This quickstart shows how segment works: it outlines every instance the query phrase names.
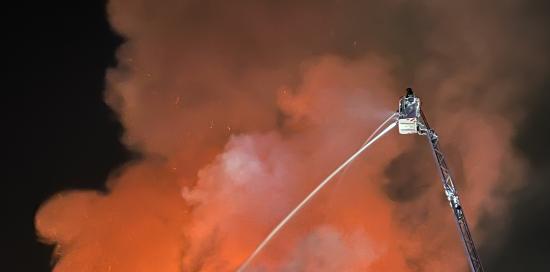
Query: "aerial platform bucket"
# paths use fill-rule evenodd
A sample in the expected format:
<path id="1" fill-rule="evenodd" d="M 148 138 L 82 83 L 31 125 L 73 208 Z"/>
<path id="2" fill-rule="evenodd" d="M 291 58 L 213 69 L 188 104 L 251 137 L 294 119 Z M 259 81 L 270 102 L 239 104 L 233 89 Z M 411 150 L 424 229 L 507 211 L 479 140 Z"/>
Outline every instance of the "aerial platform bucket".
<path id="1" fill-rule="evenodd" d="M 400 134 L 419 134 L 419 127 L 418 120 L 420 117 L 420 98 L 416 97 L 410 88 L 407 90 L 407 94 L 400 99 L 398 113 L 399 113 L 398 122 L 398 129 Z"/>

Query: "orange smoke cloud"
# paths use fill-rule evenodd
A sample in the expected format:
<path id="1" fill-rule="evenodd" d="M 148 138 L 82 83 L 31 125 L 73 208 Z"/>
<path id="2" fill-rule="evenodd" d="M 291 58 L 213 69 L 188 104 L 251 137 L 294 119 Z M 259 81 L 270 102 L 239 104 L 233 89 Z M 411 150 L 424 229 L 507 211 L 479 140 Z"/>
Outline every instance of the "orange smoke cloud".
<path id="1" fill-rule="evenodd" d="M 113 28 L 127 39 L 118 51 L 118 67 L 108 70 L 106 99 L 119 115 L 125 129 L 124 142 L 143 156 L 122 168 L 107 181 L 107 194 L 93 191 L 63 191 L 42 205 L 36 216 L 36 229 L 46 242 L 57 245 L 55 271 L 230 271 L 236 269 L 277 222 L 364 140 L 373 129 L 393 111 L 406 81 L 413 77 L 431 123 L 440 134 L 476 238 L 483 238 L 483 230 L 474 228 L 482 216 L 501 216 L 504 195 L 518 186 L 523 167 L 510 144 L 516 119 L 506 116 L 512 100 L 525 83 L 521 76 L 509 77 L 507 62 L 526 69 L 536 64 L 509 54 L 519 49 L 511 44 L 492 51 L 492 41 L 508 41 L 515 30 L 506 30 L 503 16 L 521 16 L 508 7 L 496 8 L 493 16 L 485 17 L 481 6 L 475 2 L 429 7 L 399 1 L 358 3 L 351 1 L 309 3 L 258 1 L 119 1 L 110 1 L 108 11 Z M 464 271 L 466 261 L 425 140 L 391 134 L 382 139 L 348 169 L 344 177 L 330 185 L 290 223 L 252 264 L 250 271 Z M 451 10 L 466 10 L 471 20 L 449 15 Z M 477 30 L 463 30 L 472 22 L 488 22 Z"/>

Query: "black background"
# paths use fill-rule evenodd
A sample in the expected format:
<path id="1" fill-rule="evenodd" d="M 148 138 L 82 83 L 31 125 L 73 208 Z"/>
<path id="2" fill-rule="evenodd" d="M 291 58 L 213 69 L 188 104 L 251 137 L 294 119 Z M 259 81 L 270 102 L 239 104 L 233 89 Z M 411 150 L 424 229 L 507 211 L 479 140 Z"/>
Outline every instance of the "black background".
<path id="1" fill-rule="evenodd" d="M 7 151 L 4 155 L 7 177 L 3 178 L 5 210 L 3 224 L 8 229 L 3 233 L 7 243 L 3 245 L 6 271 L 51 271 L 51 247 L 38 243 L 33 222 L 35 213 L 40 204 L 55 192 L 70 188 L 92 188 L 101 189 L 109 172 L 133 156 L 119 143 L 122 129 L 115 115 L 103 101 L 105 68 L 115 65 L 114 51 L 124 40 L 112 32 L 106 18 L 104 1 L 83 1 L 61 2 L 43 1 L 38 3 L 21 3 L 19 7 L 5 8 L 3 42 L 9 49 L 3 49 L 5 74 L 2 133 Z M 480 250 L 487 271 L 550 271 L 550 240 L 547 233 L 550 229 L 550 180 L 548 145 L 550 130 L 549 104 L 550 72 L 546 83 L 531 97 L 517 103 L 525 103 L 528 109 L 526 121 L 521 126 L 515 142 L 519 152 L 528 159 L 533 168 L 527 186 L 511 199 L 510 215 Z M 486 222 L 486 224 L 501 224 L 498 222 Z"/>
<path id="2" fill-rule="evenodd" d="M 111 170 L 131 157 L 119 141 L 122 130 L 116 116 L 103 101 L 104 79 L 107 67 L 115 65 L 115 50 L 123 40 L 112 32 L 106 18 L 104 1 L 74 1 L 65 3 L 48 1 L 11 8 L 8 12 L 9 18 L 4 24 L 18 25 L 16 29 L 10 29 L 10 38 L 5 40 L 12 48 L 6 56 L 9 60 L 9 87 L 2 91 L 10 96 L 4 102 L 3 115 L 8 118 L 2 133 L 9 139 L 3 143 L 8 149 L 7 161 L 9 177 L 4 181 L 10 187 L 6 191 L 7 223 L 8 229 L 5 235 L 9 244 L 6 248 L 8 269 L 2 271 L 50 271 L 52 248 L 37 242 L 34 226 L 34 215 L 40 204 L 53 194 L 63 189 L 76 188 L 93 188 L 102 189 L 106 177 Z"/>

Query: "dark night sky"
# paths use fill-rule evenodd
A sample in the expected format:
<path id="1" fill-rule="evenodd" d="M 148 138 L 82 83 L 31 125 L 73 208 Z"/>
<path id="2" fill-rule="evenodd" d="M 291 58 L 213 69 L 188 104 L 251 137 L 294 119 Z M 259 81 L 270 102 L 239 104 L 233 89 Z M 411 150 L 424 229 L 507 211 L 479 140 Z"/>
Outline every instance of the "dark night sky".
<path id="1" fill-rule="evenodd" d="M 111 31 L 104 12 L 105 5 L 104 1 L 74 1 L 70 3 L 52 2 L 15 8 L 12 24 L 19 24 L 22 18 L 33 18 L 10 34 L 14 36 L 10 43 L 16 53 L 8 56 L 12 64 L 9 81 L 11 90 L 4 89 L 4 93 L 9 93 L 8 103 L 4 103 L 9 128 L 3 131 L 11 131 L 7 142 L 9 162 L 7 183 L 10 189 L 5 191 L 7 195 L 7 239 L 10 246 L 7 256 L 9 269 L 3 271 L 50 271 L 51 248 L 38 244 L 33 225 L 33 216 L 40 204 L 54 193 L 66 188 L 101 188 L 109 171 L 128 159 L 129 155 L 118 139 L 122 130 L 114 114 L 103 101 L 104 77 L 106 68 L 114 65 L 114 52 L 122 40 Z"/>
<path id="2" fill-rule="evenodd" d="M 8 244 L 2 247 L 10 252 L 6 255 L 8 266 L 4 271 L 50 271 L 51 248 L 38 243 L 33 224 L 34 213 L 41 203 L 54 193 L 66 188 L 101 188 L 109 172 L 131 157 L 118 140 L 122 132 L 121 127 L 112 111 L 103 102 L 104 77 L 106 68 L 115 64 L 114 58 L 115 50 L 122 40 L 111 31 L 105 15 L 105 1 L 74 1 L 67 3 L 44 1 L 49 3 L 34 4 L 4 11 L 9 14 L 5 25 L 9 30 L 10 39 L 3 39 L 12 49 L 4 52 L 9 62 L 8 84 L 3 91 L 9 97 L 2 102 L 5 119 L 3 132 L 8 152 L 4 157 L 7 161 L 8 177 L 3 180 L 9 187 L 4 190 L 6 237 Z M 495 241 L 481 248 L 481 255 L 488 271 L 550 271 L 550 241 L 547 234 L 550 230 L 550 170 L 547 141 L 550 130 L 550 118 L 546 109 L 549 101 L 550 75 L 548 71 L 548 80 L 536 95 L 525 101 L 531 111 L 526 113 L 528 117 L 516 139 L 517 148 L 535 167 L 529 178 L 528 186 L 517 193 L 515 199 L 511 200 L 511 212 L 508 221 L 508 227 L 503 227 L 488 240 Z"/>

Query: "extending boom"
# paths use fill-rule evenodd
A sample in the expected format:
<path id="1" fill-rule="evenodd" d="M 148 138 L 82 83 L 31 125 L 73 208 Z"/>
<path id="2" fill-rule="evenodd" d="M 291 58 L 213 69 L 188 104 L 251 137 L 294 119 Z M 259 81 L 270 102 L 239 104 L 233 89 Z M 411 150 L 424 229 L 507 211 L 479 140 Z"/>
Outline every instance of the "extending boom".
<path id="1" fill-rule="evenodd" d="M 438 168 L 445 194 L 453 211 L 456 223 L 461 236 L 472 272 L 484 272 L 482 264 L 469 229 L 465 215 L 459 199 L 458 193 L 455 187 L 448 167 L 439 145 L 439 139 L 435 131 L 429 125 L 420 107 L 420 99 L 413 94 L 412 89 L 408 88 L 407 95 L 400 100 L 399 109 L 399 118 L 398 122 L 400 134 L 413 134 L 426 135 L 431 145 L 434 157 Z"/>

